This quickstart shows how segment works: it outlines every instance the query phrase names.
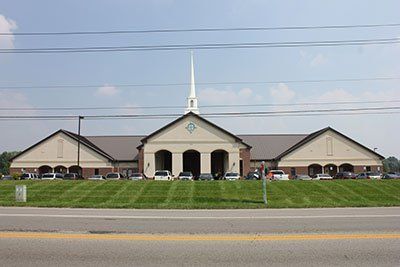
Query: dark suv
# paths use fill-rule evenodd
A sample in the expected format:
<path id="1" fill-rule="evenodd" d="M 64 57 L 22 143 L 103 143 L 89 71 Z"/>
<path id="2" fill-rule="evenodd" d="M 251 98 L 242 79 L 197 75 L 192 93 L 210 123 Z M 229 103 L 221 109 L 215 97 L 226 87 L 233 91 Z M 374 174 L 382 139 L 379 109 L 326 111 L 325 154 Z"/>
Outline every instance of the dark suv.
<path id="1" fill-rule="evenodd" d="M 78 180 L 83 179 L 83 177 L 77 173 L 66 173 L 63 178 L 65 180 Z"/>
<path id="2" fill-rule="evenodd" d="M 355 174 L 351 172 L 341 172 L 337 173 L 334 177 L 336 179 L 354 179 L 356 178 L 356 174 Z"/>

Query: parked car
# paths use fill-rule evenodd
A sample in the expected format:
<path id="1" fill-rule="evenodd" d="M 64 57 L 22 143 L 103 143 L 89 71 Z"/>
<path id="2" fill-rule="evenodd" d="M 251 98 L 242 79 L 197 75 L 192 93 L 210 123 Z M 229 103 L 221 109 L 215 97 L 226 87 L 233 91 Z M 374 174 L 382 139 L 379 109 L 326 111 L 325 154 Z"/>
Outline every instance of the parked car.
<path id="1" fill-rule="evenodd" d="M 120 173 L 116 172 L 111 172 L 113 173 L 107 173 L 106 175 L 106 179 L 109 180 L 117 180 L 124 179 L 124 175 Z"/>
<path id="2" fill-rule="evenodd" d="M 316 174 L 314 178 L 312 179 L 317 180 L 331 180 L 334 178 L 328 174 Z"/>
<path id="3" fill-rule="evenodd" d="M 355 173 L 349 172 L 339 172 L 333 177 L 336 179 L 355 179 L 357 175 Z"/>
<path id="4" fill-rule="evenodd" d="M 308 175 L 302 174 L 298 174 L 294 176 L 294 179 L 297 180 L 312 180 L 312 178 Z"/>
<path id="5" fill-rule="evenodd" d="M 272 170 L 268 173 L 267 177 L 272 180 L 289 180 L 289 175 L 284 173 L 284 171 L 280 170 Z"/>
<path id="6" fill-rule="evenodd" d="M 87 179 L 90 180 L 99 180 L 103 181 L 106 180 L 106 177 L 102 175 L 93 175 Z"/>
<path id="7" fill-rule="evenodd" d="M 382 176 L 382 179 L 400 179 L 400 173 L 390 172 L 387 173 Z"/>
<path id="8" fill-rule="evenodd" d="M 23 173 L 20 178 L 22 180 L 26 180 L 39 179 L 39 175 L 35 173 Z"/>
<path id="9" fill-rule="evenodd" d="M 260 174 L 257 172 L 249 172 L 245 177 L 246 180 L 256 180 L 260 179 Z"/>
<path id="10" fill-rule="evenodd" d="M 59 173 L 47 173 L 43 174 L 41 179 L 44 180 L 62 180 L 63 178 L 63 174 Z"/>
<path id="11" fill-rule="evenodd" d="M 226 174 L 225 172 L 224 179 L 227 180 L 239 180 L 240 178 L 239 174 L 237 173 L 231 172 L 227 172 Z"/>
<path id="12" fill-rule="evenodd" d="M 13 177 L 10 175 L 5 175 L 0 179 L 3 180 L 13 180 Z"/>
<path id="13" fill-rule="evenodd" d="M 180 172 L 178 178 L 180 180 L 193 180 L 194 178 L 192 173 L 190 172 Z"/>
<path id="14" fill-rule="evenodd" d="M 129 180 L 145 180 L 146 178 L 144 174 L 140 173 L 134 173 L 129 176 Z"/>
<path id="15" fill-rule="evenodd" d="M 382 176 L 378 173 L 370 172 L 365 172 L 358 174 L 356 177 L 356 179 L 380 179 L 381 177 Z"/>
<path id="16" fill-rule="evenodd" d="M 66 175 L 65 173 L 63 179 L 66 180 L 74 180 L 85 179 L 82 176 L 77 173 L 67 173 Z"/>
<path id="17" fill-rule="evenodd" d="M 155 172 L 154 176 L 154 180 L 165 180 L 167 181 L 172 180 L 172 175 L 170 171 L 168 170 L 159 170 Z"/>
<path id="18" fill-rule="evenodd" d="M 199 180 L 214 180 L 214 179 L 211 173 L 201 173 L 199 176 Z"/>

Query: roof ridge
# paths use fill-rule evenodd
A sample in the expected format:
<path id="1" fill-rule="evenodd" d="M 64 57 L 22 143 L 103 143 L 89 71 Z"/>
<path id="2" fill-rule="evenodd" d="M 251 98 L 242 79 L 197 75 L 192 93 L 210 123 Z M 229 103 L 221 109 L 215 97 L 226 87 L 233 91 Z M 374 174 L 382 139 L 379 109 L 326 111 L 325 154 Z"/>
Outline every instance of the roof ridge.
<path id="1" fill-rule="evenodd" d="M 85 135 L 85 137 L 141 137 L 146 136 L 148 135 L 144 135 L 144 134 L 142 135 Z"/>

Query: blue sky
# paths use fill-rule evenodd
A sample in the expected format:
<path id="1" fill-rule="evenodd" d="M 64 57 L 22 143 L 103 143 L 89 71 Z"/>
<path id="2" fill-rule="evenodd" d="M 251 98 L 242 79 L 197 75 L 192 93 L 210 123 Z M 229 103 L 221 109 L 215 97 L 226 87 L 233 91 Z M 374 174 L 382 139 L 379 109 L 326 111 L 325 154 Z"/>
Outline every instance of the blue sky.
<path id="1" fill-rule="evenodd" d="M 172 0 L 124 1 L 38 1 L 0 1 L 0 31 L 5 32 L 121 30 L 173 28 L 258 27 L 399 23 L 400 1 L 394 1 L 215 1 L 176 1 Z M 190 86 L 120 88 L 114 85 L 128 83 L 180 83 L 189 81 L 189 50 L 112 53 L 68 54 L 0 54 L 0 87 L 55 84 L 99 84 L 99 88 L 0 90 L 0 107 L 97 106 L 130 106 L 185 105 Z M 210 50 L 194 51 L 196 78 L 198 82 L 295 80 L 314 79 L 357 78 L 400 76 L 400 44 L 374 46 L 359 46 Z M 400 37 L 400 27 L 373 29 L 345 29 L 294 31 L 191 33 L 90 36 L 62 36 L 40 37 L 14 36 L 0 37 L 0 48 L 30 48 L 34 47 L 148 45 L 186 43 L 306 41 L 384 38 Z M 341 82 L 306 84 L 285 84 L 197 85 L 200 106 L 214 104 L 283 103 L 305 102 L 393 100 L 400 99 L 399 80 L 381 82 Z M 394 155 L 399 157 L 398 134 L 400 130 L 398 114 L 388 115 L 293 117 L 212 119 L 218 124 L 234 133 L 308 133 L 327 126 L 331 126 L 371 148 L 376 148 L 385 156 Z M 76 123 L 67 121 L 0 122 L 0 151 L 23 149 L 60 128 L 76 131 Z M 82 133 L 87 135 L 124 134 L 149 134 L 171 120 L 151 120 L 83 121 Z M 183 113 L 183 110 L 137 110 L 136 112 L 159 113 L 164 112 Z M 111 112 L 99 111 L 84 111 L 83 114 L 102 114 Z M 50 114 L 42 112 L 15 112 L 11 114 Z M 200 112 L 223 111 L 214 109 L 200 108 Z M 51 114 L 78 114 L 71 111 Z M 134 111 L 113 111 L 113 113 L 131 113 Z M 11 113 L 0 110 L 1 116 Z M 246 111 L 237 107 L 234 111 Z"/>

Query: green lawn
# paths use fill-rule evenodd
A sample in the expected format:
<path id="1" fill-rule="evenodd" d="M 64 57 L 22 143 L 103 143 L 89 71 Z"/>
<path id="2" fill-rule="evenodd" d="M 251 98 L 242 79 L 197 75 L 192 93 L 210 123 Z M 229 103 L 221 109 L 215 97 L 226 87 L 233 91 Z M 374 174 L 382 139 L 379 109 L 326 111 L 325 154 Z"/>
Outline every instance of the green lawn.
<path id="1" fill-rule="evenodd" d="M 265 208 L 262 199 L 262 181 L 197 181 L 193 182 L 185 181 L 94 181 L 0 181 L 0 206 L 70 207 L 101 208 L 174 208 L 192 209 L 211 208 Z M 269 208 L 339 207 L 400 206 L 400 180 L 335 180 L 333 181 L 287 181 L 269 182 L 267 186 Z M 15 203 L 15 185 L 27 184 L 28 199 L 26 203 Z"/>

